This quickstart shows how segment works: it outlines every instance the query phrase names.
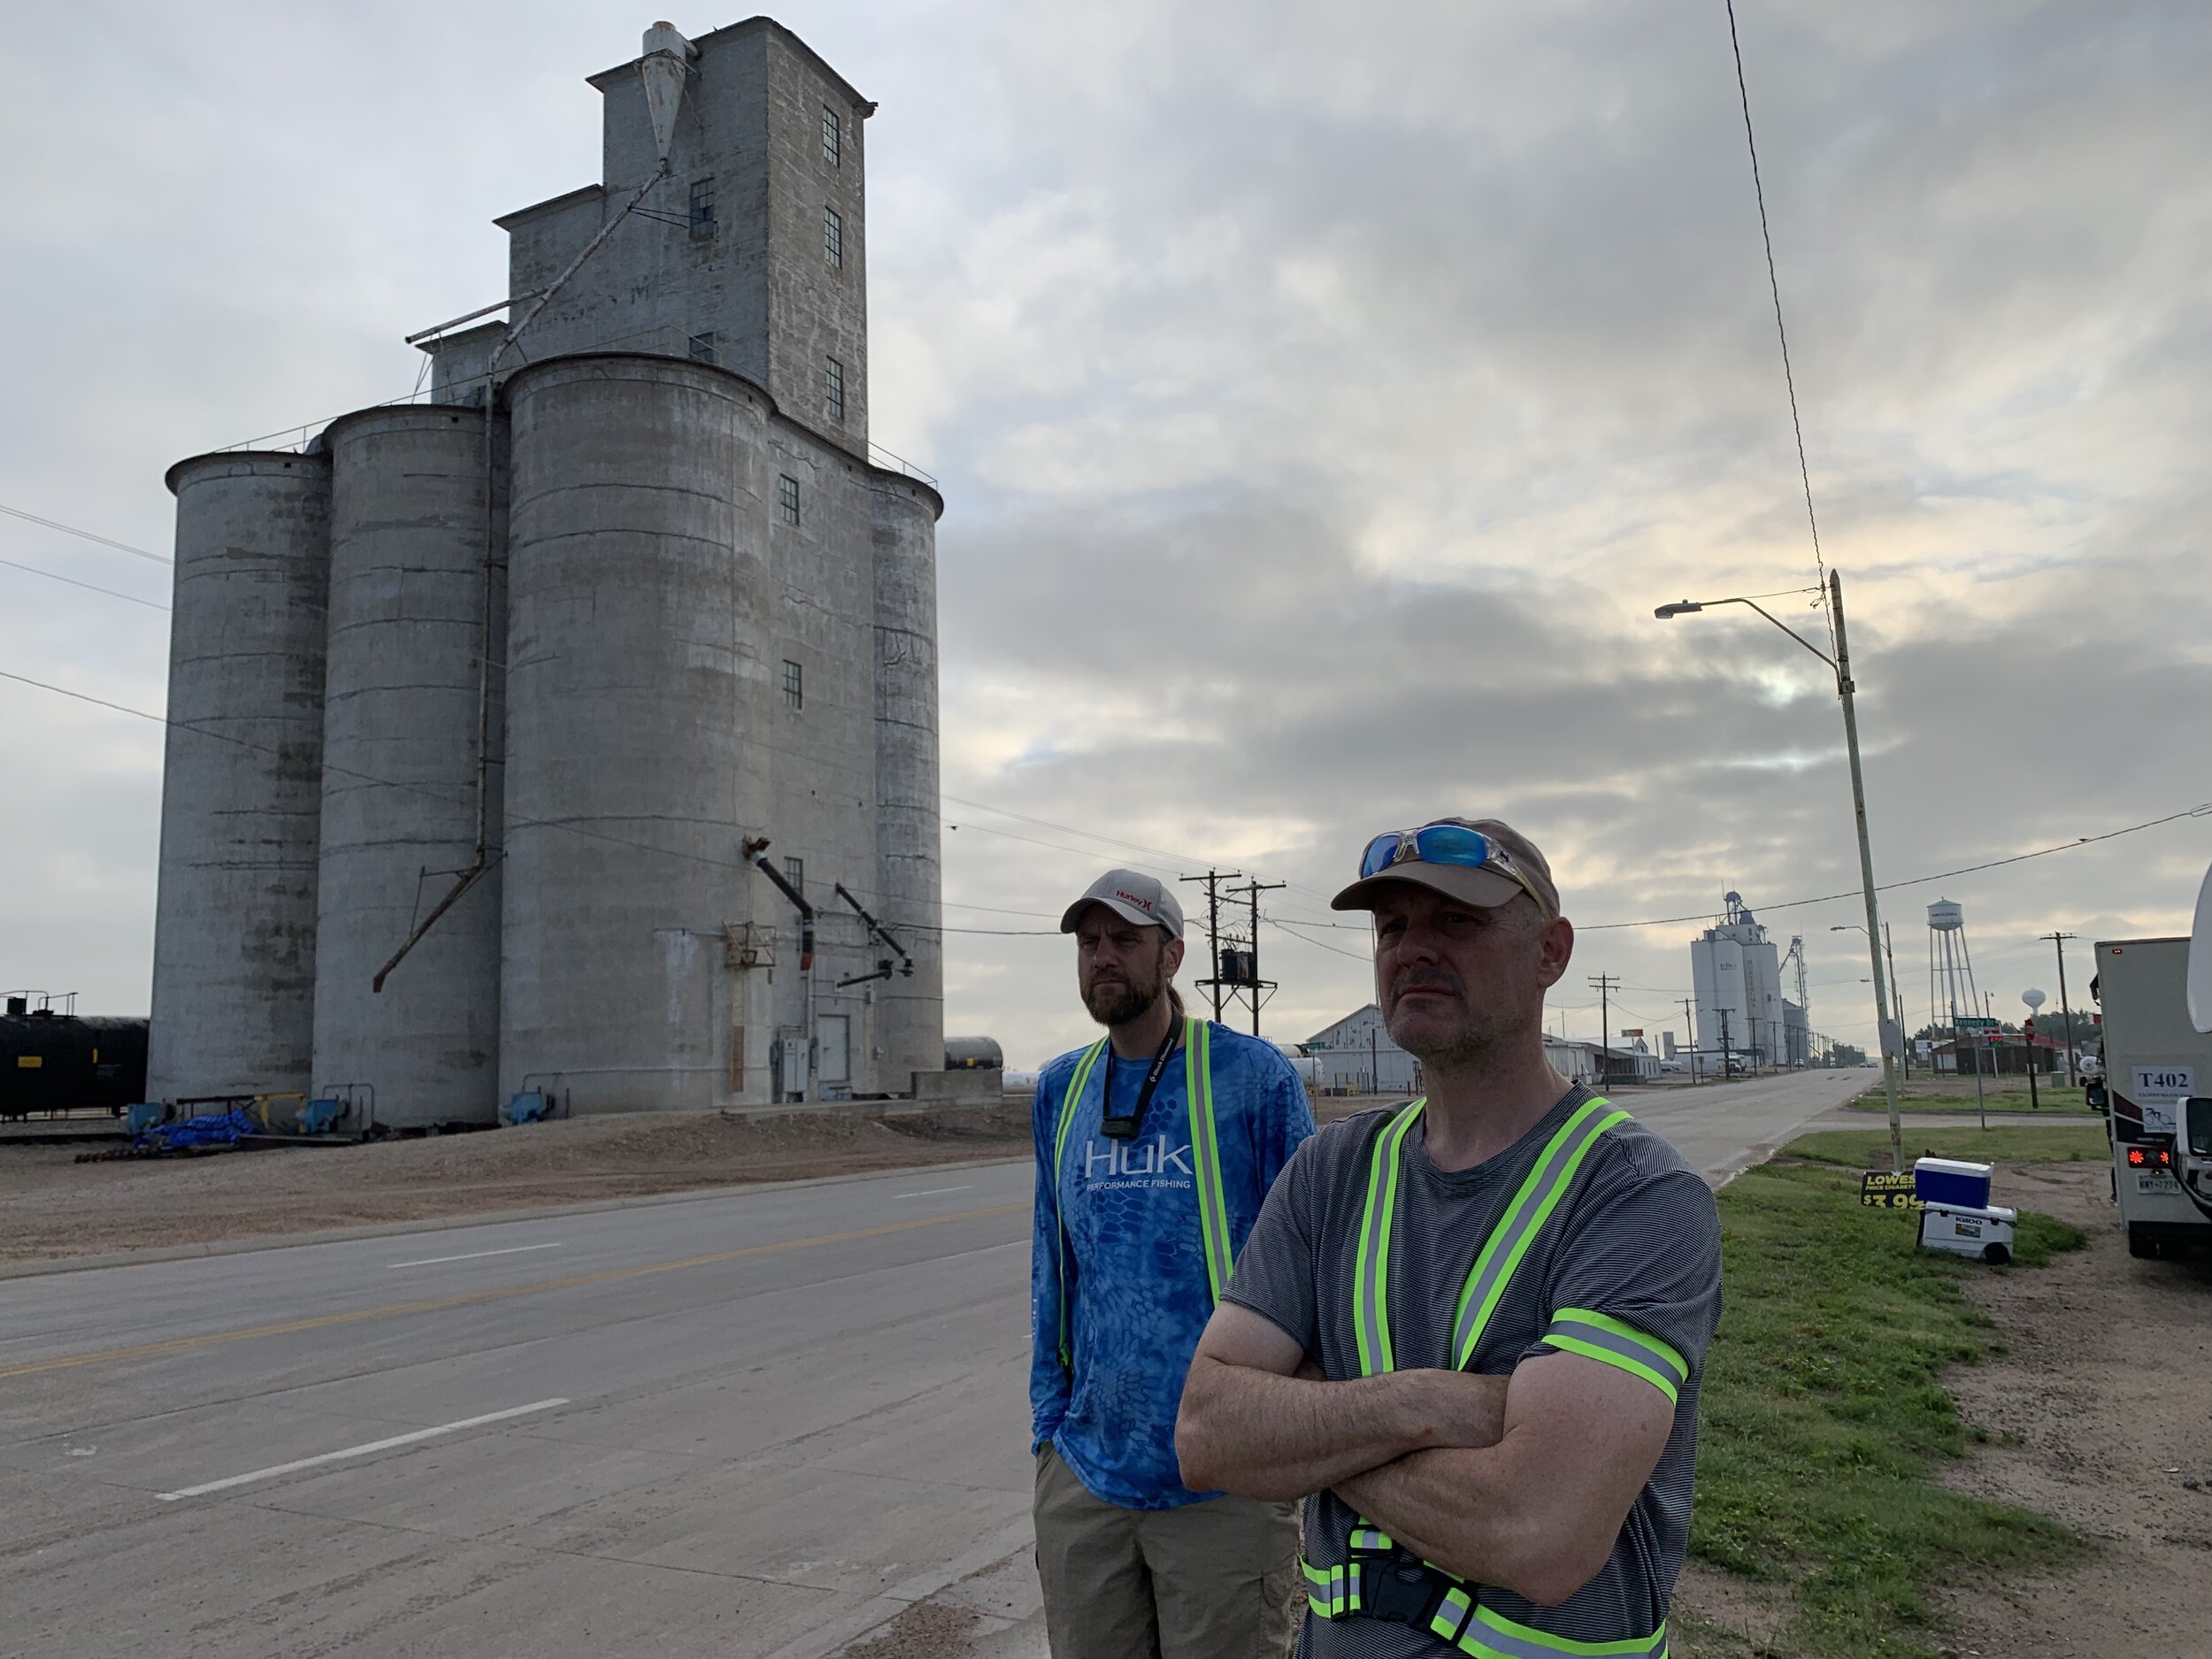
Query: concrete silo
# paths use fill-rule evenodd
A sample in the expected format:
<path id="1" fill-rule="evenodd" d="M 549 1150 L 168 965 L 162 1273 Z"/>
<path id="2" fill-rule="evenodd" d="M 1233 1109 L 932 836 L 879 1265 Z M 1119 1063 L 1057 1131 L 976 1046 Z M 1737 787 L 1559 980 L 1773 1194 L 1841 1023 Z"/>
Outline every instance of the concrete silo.
<path id="1" fill-rule="evenodd" d="M 237 451 L 186 459 L 166 474 L 179 506 L 147 1092 L 154 1099 L 306 1089 L 310 1087 L 316 962 L 315 934 L 329 545 L 330 465 L 326 455 Z"/>
<path id="2" fill-rule="evenodd" d="M 331 563 L 313 1076 L 318 1090 L 346 1090 L 381 1128 L 495 1120 L 497 1103 L 500 881 L 497 852 L 504 595 L 504 476 L 494 470 L 504 436 L 480 408 L 431 405 L 369 409 L 335 421 L 324 435 L 332 457 Z M 377 975 L 448 899 L 440 912 L 376 989 Z"/>
<path id="3" fill-rule="evenodd" d="M 897 475 L 878 471 L 870 481 L 876 675 L 874 718 L 878 879 L 881 918 L 907 942 L 915 964 L 912 976 L 887 979 L 879 995 L 876 1035 L 878 1076 L 890 1087 L 904 1093 L 914 1071 L 936 1071 L 944 1066 L 938 718 L 937 597 L 934 534 L 940 504 L 933 492 Z"/>
<path id="4" fill-rule="evenodd" d="M 768 601 L 767 513 L 759 476 L 770 400 L 758 388 L 726 371 L 672 358 L 584 354 L 524 368 L 508 382 L 512 456 L 503 907 L 502 1090 L 557 1089 L 574 1112 L 706 1108 L 726 1095 L 730 1056 L 722 925 L 749 913 L 741 840 L 766 817 L 769 759 L 763 745 Z"/>

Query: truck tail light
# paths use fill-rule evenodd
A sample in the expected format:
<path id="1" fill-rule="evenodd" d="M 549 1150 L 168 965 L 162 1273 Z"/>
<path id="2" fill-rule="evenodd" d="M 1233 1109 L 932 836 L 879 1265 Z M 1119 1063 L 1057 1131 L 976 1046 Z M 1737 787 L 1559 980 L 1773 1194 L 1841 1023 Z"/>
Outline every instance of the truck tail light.
<path id="1" fill-rule="evenodd" d="M 2168 1148 L 2135 1146 L 2128 1148 L 2126 1157 L 2129 1167 L 2139 1169 L 2170 1169 L 2172 1165 L 2172 1154 Z"/>

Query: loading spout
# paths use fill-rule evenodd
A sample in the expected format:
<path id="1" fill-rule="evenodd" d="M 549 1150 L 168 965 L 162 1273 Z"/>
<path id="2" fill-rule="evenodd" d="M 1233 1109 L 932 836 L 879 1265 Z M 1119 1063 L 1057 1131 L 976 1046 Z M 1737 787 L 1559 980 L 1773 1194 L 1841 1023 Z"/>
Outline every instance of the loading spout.
<path id="1" fill-rule="evenodd" d="M 913 962 L 908 952 L 883 925 L 868 911 L 841 883 L 835 884 L 834 891 L 861 918 L 872 936 L 879 939 L 900 957 L 900 972 L 909 977 L 913 973 Z M 888 964 L 885 963 L 883 972 L 864 978 L 888 978 Z M 856 983 L 860 981 L 848 981 L 843 983 Z"/>
<path id="2" fill-rule="evenodd" d="M 816 912 L 803 895 L 766 857 L 767 839 L 746 839 L 741 847 L 742 855 L 764 874 L 796 909 L 801 918 L 801 972 L 810 972 L 814 953 Z"/>

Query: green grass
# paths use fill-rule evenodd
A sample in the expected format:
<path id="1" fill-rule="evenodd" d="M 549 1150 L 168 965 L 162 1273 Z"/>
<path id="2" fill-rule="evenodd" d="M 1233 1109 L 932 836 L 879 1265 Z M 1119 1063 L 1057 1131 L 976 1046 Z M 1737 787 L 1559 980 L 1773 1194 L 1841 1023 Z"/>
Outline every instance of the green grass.
<path id="1" fill-rule="evenodd" d="M 1928 1156 L 1982 1161 L 2039 1162 L 2102 1161 L 2110 1155 L 2101 1122 L 2083 1124 L 2001 1125 L 1985 1130 L 1972 1124 L 1933 1128 L 1906 1128 L 1901 1133 L 1907 1165 L 1916 1156 Z M 1816 1132 L 1801 1137 L 1786 1146 L 1782 1156 L 1824 1160 L 1859 1169 L 1889 1168 L 1891 1143 L 1886 1128 Z"/>
<path id="2" fill-rule="evenodd" d="M 2101 1117 L 2085 1105 L 2082 1089 L 2054 1082 L 2039 1087 L 2034 1102 L 2024 1087 L 1985 1089 L 1985 1110 L 1992 1113 L 2035 1113 L 2061 1117 Z M 1901 1108 L 1910 1112 L 1975 1114 L 1979 1110 L 1970 1091 L 1962 1094 L 1952 1089 L 1923 1089 L 1909 1086 L 1901 1091 Z M 1886 1096 L 1878 1088 L 1849 1102 L 1850 1110 L 1886 1114 Z"/>
<path id="3" fill-rule="evenodd" d="M 1861 1209 L 1853 1172 L 1830 1164 L 1794 1164 L 1747 1171 L 1721 1194 L 1725 1315 L 1705 1371 L 1693 1554 L 1719 1568 L 1778 1586 L 1793 1609 L 1782 1651 L 1818 1659 L 1933 1659 L 1939 1616 L 1931 1588 L 2008 1568 L 2049 1565 L 2089 1547 L 2060 1525 L 2027 1511 L 1945 1490 L 1938 1477 L 1973 1438 L 1939 1381 L 1945 1366 L 1975 1361 L 1998 1345 L 1989 1323 L 1961 1292 L 1968 1275 L 2002 1271 L 1917 1250 L 1910 1212 Z M 2081 1233 L 2047 1217 L 2021 1216 L 2016 1261 L 2032 1264 L 2086 1242 Z M 1807 1137 L 1789 1151 L 1855 1164 L 1878 1137 L 1847 1132 Z M 1994 1133 L 2048 1138 L 2076 1133 L 2038 1126 Z"/>

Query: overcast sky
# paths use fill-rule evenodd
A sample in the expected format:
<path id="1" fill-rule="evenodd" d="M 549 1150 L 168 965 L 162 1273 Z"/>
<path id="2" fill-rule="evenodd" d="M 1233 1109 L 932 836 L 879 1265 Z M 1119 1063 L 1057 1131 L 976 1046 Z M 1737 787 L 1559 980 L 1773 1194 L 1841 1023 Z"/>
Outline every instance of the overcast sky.
<path id="1" fill-rule="evenodd" d="M 1303 1038 L 1371 995 L 1363 936 L 1325 909 L 1370 833 L 1449 812 L 1507 816 L 1547 849 L 1581 935 L 1553 1025 L 1596 1036 L 1595 972 L 1622 978 L 1615 1026 L 1680 1025 L 1694 923 L 1732 888 L 1807 949 L 1815 1026 L 1864 1041 L 1873 1026 L 1856 899 L 1773 909 L 1858 884 L 1839 715 L 1822 665 L 1743 610 L 1655 622 L 1664 600 L 1807 588 L 1815 578 L 1722 4 L 791 4 L 777 13 L 880 107 L 869 135 L 873 436 L 940 476 L 947 926 L 1043 931 L 1093 873 L 1122 859 L 1172 877 L 1216 864 L 1293 884 L 1264 900 L 1269 1035 Z M 1829 561 L 1846 574 L 1878 877 L 1902 881 L 2139 824 L 2211 799 L 2212 10 L 2197 4 L 1745 4 L 1739 13 L 1815 497 Z M 600 4 L 12 4 L 0 21 L 0 504 L 165 553 L 173 460 L 406 393 L 419 361 L 400 337 L 504 292 L 503 213 L 597 179 L 600 100 L 582 77 L 634 57 L 650 14 Z M 0 680 L 0 980 L 82 992 L 88 1013 L 146 1008 L 161 779 L 158 726 Z M 1910 1023 L 1926 1019 L 1925 902 L 1960 901 L 1983 982 L 2009 1018 L 2031 982 L 2055 994 L 2048 931 L 2080 933 L 2069 987 L 2081 999 L 2091 939 L 2182 932 L 2212 842 L 2211 815 L 1886 896 Z M 144 710 L 164 700 L 165 614 L 0 565 L 0 666 Z M 974 931 L 948 936 L 948 1030 L 993 1033 L 1025 1064 L 1085 1038 L 1067 941 Z M 146 560 L 0 516 L 0 558 L 161 603 L 168 572 Z M 1817 634 L 1803 595 L 1767 603 Z M 734 18 L 675 14 L 695 35 Z"/>

